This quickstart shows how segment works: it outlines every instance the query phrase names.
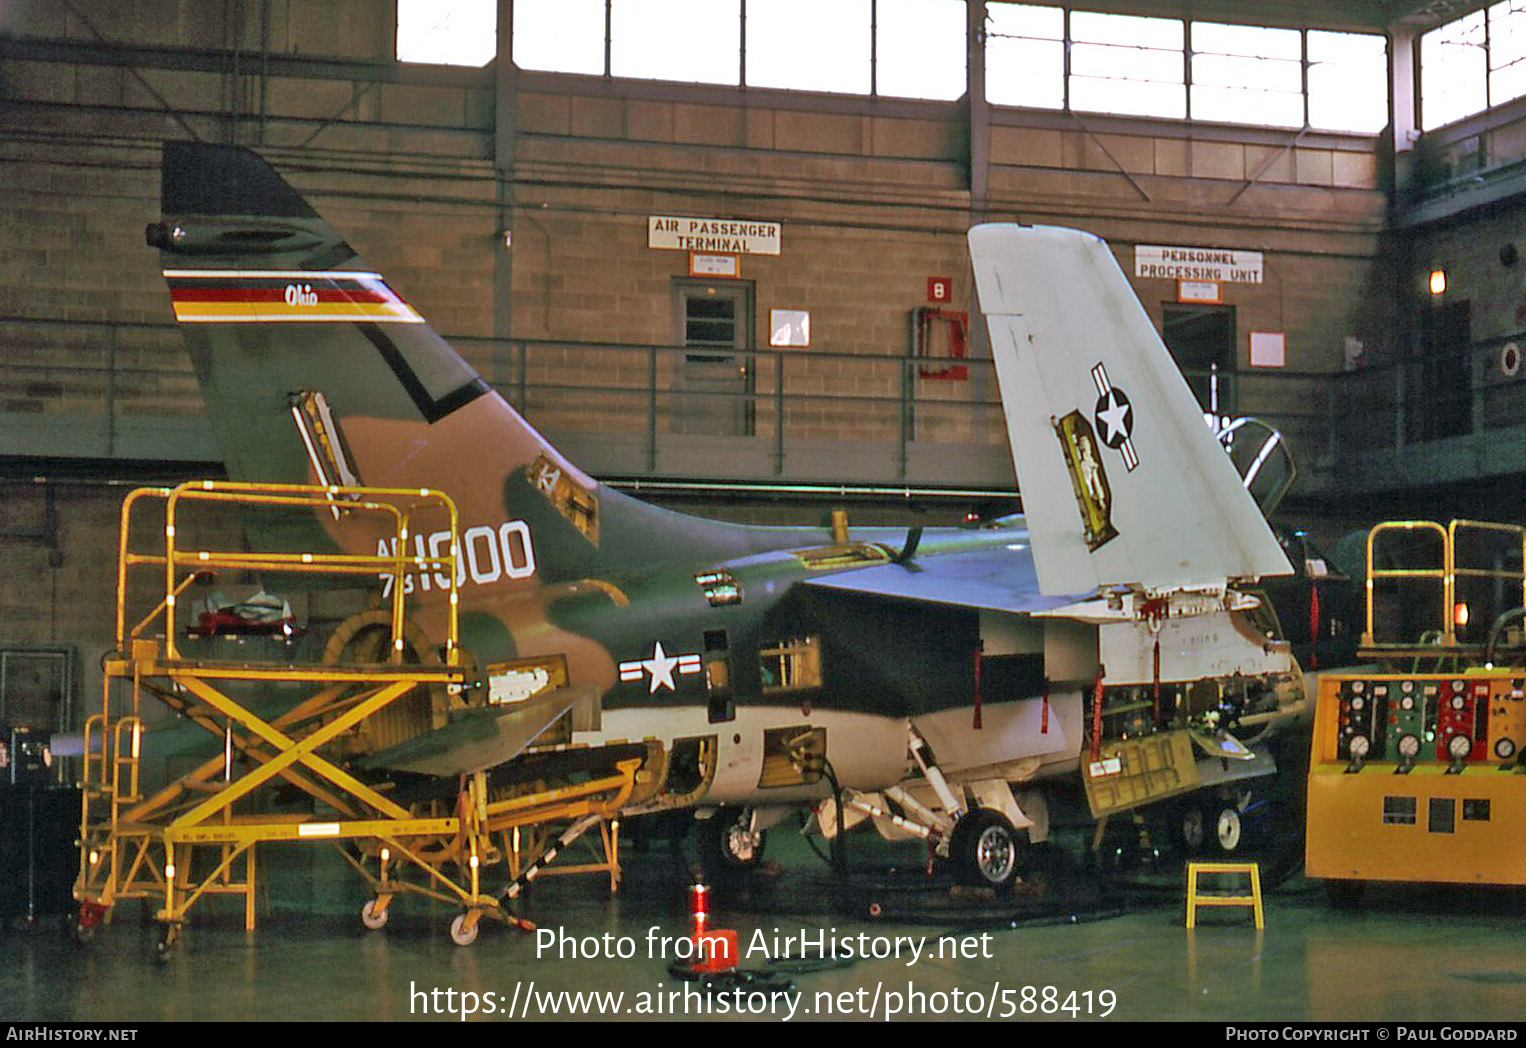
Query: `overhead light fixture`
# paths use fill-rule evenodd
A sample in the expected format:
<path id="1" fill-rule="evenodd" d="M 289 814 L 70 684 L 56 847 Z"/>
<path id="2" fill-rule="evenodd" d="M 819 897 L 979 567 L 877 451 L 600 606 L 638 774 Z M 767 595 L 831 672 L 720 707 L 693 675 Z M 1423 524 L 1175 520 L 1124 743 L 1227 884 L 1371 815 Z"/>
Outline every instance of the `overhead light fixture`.
<path id="1" fill-rule="evenodd" d="M 1437 268 L 1431 271 L 1428 285 L 1430 293 L 1438 296 L 1442 294 L 1446 291 L 1447 283 L 1446 270 Z"/>

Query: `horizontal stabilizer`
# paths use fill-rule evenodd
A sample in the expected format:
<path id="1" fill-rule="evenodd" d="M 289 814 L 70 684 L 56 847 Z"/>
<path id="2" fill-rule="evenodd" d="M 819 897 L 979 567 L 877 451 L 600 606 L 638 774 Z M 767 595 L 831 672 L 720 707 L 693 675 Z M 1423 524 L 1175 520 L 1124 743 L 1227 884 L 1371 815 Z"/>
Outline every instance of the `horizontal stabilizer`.
<path id="1" fill-rule="evenodd" d="M 1042 593 L 1053 596 L 1115 586 L 1160 590 L 1291 573 L 1286 557 L 1225 452 L 1206 425 L 1197 402 L 1105 242 L 1090 234 L 1062 228 L 983 224 L 969 231 L 969 243 L 981 307 L 987 319 L 1012 451 Z"/>
<path id="2" fill-rule="evenodd" d="M 360 763 L 365 768 L 444 776 L 472 773 L 505 763 L 520 755 L 534 740 L 580 702 L 597 703 L 597 689 L 591 685 L 561 688 L 519 703 L 476 710 L 457 718 L 445 727 L 390 748 Z"/>
<path id="3" fill-rule="evenodd" d="M 962 607 L 1017 613 L 1041 614 L 1086 598 L 1086 593 L 1068 596 L 1041 594 L 1026 543 L 1013 543 L 1005 547 L 975 549 L 916 558 L 913 565 L 891 563 L 809 579 L 804 584 L 814 588 L 867 594 Z"/>

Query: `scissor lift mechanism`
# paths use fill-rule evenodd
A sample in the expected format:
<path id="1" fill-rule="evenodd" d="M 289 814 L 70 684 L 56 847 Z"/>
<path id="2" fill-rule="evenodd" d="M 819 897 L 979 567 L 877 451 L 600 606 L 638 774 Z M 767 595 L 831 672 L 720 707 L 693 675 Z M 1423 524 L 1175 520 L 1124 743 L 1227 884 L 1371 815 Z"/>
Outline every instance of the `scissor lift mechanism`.
<path id="1" fill-rule="evenodd" d="M 351 774 L 324 748 L 360 730 L 364 722 L 420 687 L 460 695 L 469 673 L 458 642 L 457 517 L 453 502 L 440 491 L 194 482 L 176 487 L 138 489 L 123 502 L 119 548 L 115 651 L 104 662 L 102 706 L 86 723 L 77 934 L 87 941 L 121 898 L 159 899 L 160 955 L 170 952 L 193 905 L 208 895 L 242 895 L 247 929 L 254 929 L 258 844 L 278 842 L 331 843 L 377 893 L 361 912 L 367 927 L 381 927 L 393 897 L 408 891 L 462 907 L 450 935 L 461 946 L 472 942 L 483 915 L 527 927 L 482 888 L 481 868 L 507 858 L 516 885 L 550 859 L 543 855 L 523 870 L 520 832 L 549 849 L 598 826 L 603 860 L 577 869 L 608 871 L 612 890 L 619 886 L 618 835 L 610 820 L 631 794 L 642 759 L 621 760 L 612 775 L 504 800 L 490 799 L 485 774 L 462 775 L 451 810 L 409 808 L 388 798 L 386 784 L 367 784 Z M 176 645 L 176 605 L 199 573 L 222 570 L 390 580 L 389 653 L 385 662 L 288 665 L 197 660 L 185 657 Z M 334 516 L 353 528 L 373 517 L 394 555 L 186 550 L 177 545 L 177 530 L 187 510 L 200 502 Z M 159 700 L 223 741 L 223 752 L 145 798 L 140 773 L 144 696 Z M 440 661 L 405 661 L 404 578 L 412 570 L 450 579 Z M 231 695 L 241 687 L 272 682 L 306 693 L 289 708 L 268 720 Z M 164 503 L 163 553 L 134 553 L 129 540 L 135 511 L 148 500 Z M 143 567 L 163 572 L 164 598 L 137 625 L 128 626 L 129 579 Z M 444 556 L 408 556 L 412 522 L 448 517 L 451 540 Z M 317 815 L 269 811 L 262 788 L 281 782 L 311 797 Z M 569 821 L 573 827 L 553 844 L 547 827 Z"/>

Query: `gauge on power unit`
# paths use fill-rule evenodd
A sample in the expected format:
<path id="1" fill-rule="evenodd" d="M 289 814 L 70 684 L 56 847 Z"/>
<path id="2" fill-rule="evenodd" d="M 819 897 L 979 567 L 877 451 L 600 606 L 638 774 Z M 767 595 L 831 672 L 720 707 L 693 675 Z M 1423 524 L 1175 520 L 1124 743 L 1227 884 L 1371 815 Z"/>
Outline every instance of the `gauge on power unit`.
<path id="1" fill-rule="evenodd" d="M 1513 740 L 1507 737 L 1503 737 L 1498 739 L 1494 747 L 1494 752 L 1496 757 L 1502 760 L 1509 760 L 1515 756 L 1516 746 Z"/>
<path id="2" fill-rule="evenodd" d="M 1387 684 L 1375 684 L 1369 687 L 1368 682 L 1357 680 L 1343 684 L 1338 700 L 1338 713 L 1337 758 L 1359 763 L 1371 757 L 1381 758 L 1385 751 L 1387 732 Z"/>
<path id="3" fill-rule="evenodd" d="M 1448 743 L 1448 752 L 1453 759 L 1458 761 L 1465 760 L 1472 751 L 1472 741 L 1467 735 L 1453 735 Z"/>
<path id="4" fill-rule="evenodd" d="M 1409 774 L 1414 768 L 1416 759 L 1421 752 L 1422 744 L 1419 735 L 1413 732 L 1404 732 L 1398 739 L 1395 747 L 1398 758 L 1398 766 L 1395 770 L 1395 774 Z"/>

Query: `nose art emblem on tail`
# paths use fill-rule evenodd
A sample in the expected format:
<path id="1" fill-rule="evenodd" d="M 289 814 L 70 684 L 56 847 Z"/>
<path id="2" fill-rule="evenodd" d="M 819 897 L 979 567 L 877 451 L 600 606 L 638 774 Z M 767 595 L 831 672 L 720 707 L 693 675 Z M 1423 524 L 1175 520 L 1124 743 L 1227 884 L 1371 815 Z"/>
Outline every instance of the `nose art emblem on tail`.
<path id="1" fill-rule="evenodd" d="M 1131 436 L 1134 422 L 1132 405 L 1122 390 L 1111 386 L 1104 365 L 1100 363 L 1093 368 L 1091 373 L 1099 394 L 1094 410 L 1095 427 L 1107 447 L 1121 452 L 1128 472 L 1134 470 L 1139 462 Z"/>

